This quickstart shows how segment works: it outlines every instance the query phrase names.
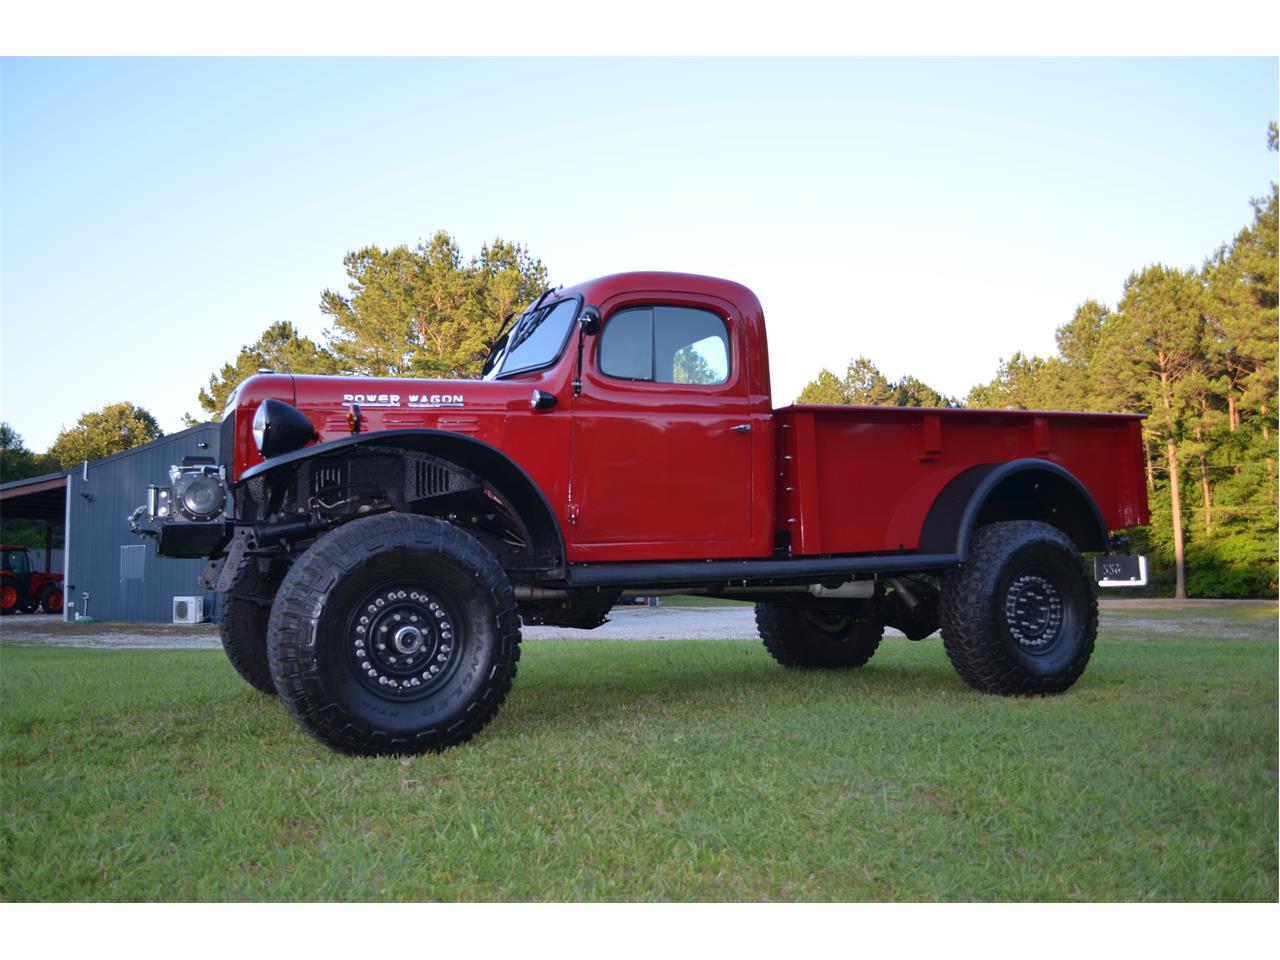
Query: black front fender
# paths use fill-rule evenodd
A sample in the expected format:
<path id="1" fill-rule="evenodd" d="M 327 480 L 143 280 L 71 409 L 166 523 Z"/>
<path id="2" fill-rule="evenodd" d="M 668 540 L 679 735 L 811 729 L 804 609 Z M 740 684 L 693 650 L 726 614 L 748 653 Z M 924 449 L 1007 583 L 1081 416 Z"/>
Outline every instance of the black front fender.
<path id="1" fill-rule="evenodd" d="M 449 431 L 425 428 L 413 428 L 355 434 L 307 447 L 264 461 L 245 471 L 237 478 L 237 485 L 262 477 L 270 483 L 271 475 L 307 460 L 340 457 L 357 451 L 363 447 L 391 448 L 431 455 L 453 463 L 483 479 L 519 516 L 533 541 L 529 546 L 532 554 L 549 559 L 550 564 L 562 572 L 565 555 L 563 532 L 547 498 L 526 471 L 501 450 L 478 439 Z"/>

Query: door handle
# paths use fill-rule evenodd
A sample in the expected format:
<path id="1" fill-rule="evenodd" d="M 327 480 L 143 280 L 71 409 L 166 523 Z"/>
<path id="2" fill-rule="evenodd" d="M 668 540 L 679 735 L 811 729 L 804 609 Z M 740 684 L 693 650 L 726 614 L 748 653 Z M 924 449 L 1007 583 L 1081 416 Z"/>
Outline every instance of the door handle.
<path id="1" fill-rule="evenodd" d="M 733 432 L 746 433 L 751 432 L 752 426 L 749 422 L 744 424 L 735 425 L 729 429 Z"/>

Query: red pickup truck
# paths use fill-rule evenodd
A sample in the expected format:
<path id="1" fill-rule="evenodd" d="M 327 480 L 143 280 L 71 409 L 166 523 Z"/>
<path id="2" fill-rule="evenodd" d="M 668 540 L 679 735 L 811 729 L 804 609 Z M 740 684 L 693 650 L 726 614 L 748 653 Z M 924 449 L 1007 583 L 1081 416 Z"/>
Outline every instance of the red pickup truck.
<path id="1" fill-rule="evenodd" d="M 276 692 L 306 730 L 334 748 L 355 753 L 409 753 L 440 749 L 469 739 L 494 716 L 516 676 L 521 622 L 595 628 L 622 595 L 694 593 L 753 601 L 760 634 L 771 655 L 788 668 L 851 668 L 868 662 L 888 625 L 917 640 L 940 628 L 947 653 L 964 680 L 979 690 L 1007 694 L 1058 693 L 1078 680 L 1092 652 L 1097 624 L 1095 578 L 1108 585 L 1145 583 L 1145 560 L 1128 556 L 1116 531 L 1148 522 L 1139 416 L 955 409 L 772 406 L 764 317 L 755 294 L 730 280 L 670 273 L 627 273 L 544 293 L 495 345 L 480 381 L 257 375 L 237 387 L 223 415 L 222 463 L 192 458 L 171 469 L 169 485 L 151 487 L 134 528 L 157 538 L 161 555 L 210 557 L 202 583 L 222 593 L 218 617 L 226 653 L 243 677 L 261 690 Z M 1098 554 L 1092 576 L 1081 554 Z"/>

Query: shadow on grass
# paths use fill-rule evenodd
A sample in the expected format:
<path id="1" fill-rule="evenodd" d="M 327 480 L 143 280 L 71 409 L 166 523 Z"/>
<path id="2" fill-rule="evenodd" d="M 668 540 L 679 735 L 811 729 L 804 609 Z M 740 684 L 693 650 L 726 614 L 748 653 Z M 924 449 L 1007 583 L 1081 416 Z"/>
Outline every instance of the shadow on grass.
<path id="1" fill-rule="evenodd" d="M 679 656 L 619 655 L 615 645 L 573 659 L 573 670 L 566 664 L 545 662 L 533 657 L 524 662 L 501 715 L 533 734 L 634 720 L 639 712 L 657 719 L 695 715 L 702 721 L 741 716 L 744 711 L 785 711 L 799 707 L 846 702 L 898 706 L 908 710 L 912 704 L 972 694 L 938 648 L 939 661 L 916 656 L 906 663 L 900 659 L 849 670 L 804 670 L 783 668 L 762 654 L 689 656 L 687 645 Z"/>

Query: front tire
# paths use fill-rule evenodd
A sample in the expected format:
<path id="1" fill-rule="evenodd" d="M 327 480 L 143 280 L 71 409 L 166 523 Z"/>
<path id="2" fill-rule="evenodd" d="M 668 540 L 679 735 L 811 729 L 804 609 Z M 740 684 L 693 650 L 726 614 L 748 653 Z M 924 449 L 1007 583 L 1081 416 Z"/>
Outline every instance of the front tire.
<path id="1" fill-rule="evenodd" d="M 945 576 L 939 612 L 945 649 L 957 671 L 976 690 L 1007 695 L 1059 694 L 1073 685 L 1085 669 L 1093 650 L 1097 631 L 1097 599 L 1095 582 L 1087 573 L 1080 552 L 1069 538 L 1051 525 L 1035 521 L 1015 521 L 990 524 L 975 530 L 968 562 Z"/>
<path id="2" fill-rule="evenodd" d="M 758 630 L 766 648 L 776 661 L 785 667 L 804 669 L 844 669 L 862 667 L 875 652 L 882 638 L 884 628 L 881 623 L 834 611 L 768 603 L 756 603 L 755 611 Z"/>
<path id="3" fill-rule="evenodd" d="M 276 691 L 271 675 L 267 651 L 267 631 L 271 607 L 279 582 L 262 576 L 257 559 L 244 560 L 228 591 L 219 597 L 217 620 L 221 642 L 229 661 L 240 676 L 253 687 L 263 693 L 274 695 Z"/>
<path id="4" fill-rule="evenodd" d="M 339 751 L 363 755 L 410 754 L 441 750 L 468 740 L 493 718 L 513 683 L 519 654 L 519 617 L 512 587 L 494 555 L 466 532 L 434 518 L 394 513 L 353 521 L 319 538 L 293 565 L 282 582 L 268 622 L 267 643 L 272 679 L 285 706 L 308 733 Z"/>

